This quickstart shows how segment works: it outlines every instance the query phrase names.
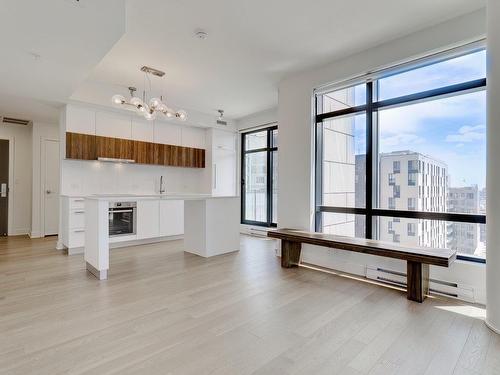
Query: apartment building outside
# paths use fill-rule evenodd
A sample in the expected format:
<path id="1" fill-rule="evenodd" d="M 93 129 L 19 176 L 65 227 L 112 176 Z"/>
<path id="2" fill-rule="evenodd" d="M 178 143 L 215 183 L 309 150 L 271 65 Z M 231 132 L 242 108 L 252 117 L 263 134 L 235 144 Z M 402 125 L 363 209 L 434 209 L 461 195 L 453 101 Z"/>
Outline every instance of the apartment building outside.
<path id="1" fill-rule="evenodd" d="M 447 244 L 449 248 L 454 249 L 461 253 L 468 254 L 475 254 L 480 241 L 480 230 L 478 224 L 468 223 L 461 223 L 456 222 L 452 223 L 448 223 L 448 240 Z M 479 190 L 477 185 L 463 187 L 451 187 L 448 191 L 448 212 L 478 214 L 480 207 L 480 203 Z"/>

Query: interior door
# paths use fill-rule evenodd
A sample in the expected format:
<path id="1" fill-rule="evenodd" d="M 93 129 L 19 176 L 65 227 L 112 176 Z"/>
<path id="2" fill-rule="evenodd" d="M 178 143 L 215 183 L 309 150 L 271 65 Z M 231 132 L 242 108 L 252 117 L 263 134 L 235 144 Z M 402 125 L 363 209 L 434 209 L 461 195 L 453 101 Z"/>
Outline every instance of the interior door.
<path id="1" fill-rule="evenodd" d="M 0 140 L 0 236 L 7 236 L 8 232 L 8 199 L 9 173 L 9 140 Z"/>
<path id="2" fill-rule="evenodd" d="M 59 141 L 53 140 L 44 140 L 45 164 L 45 170 L 43 183 L 44 189 L 44 235 L 53 235 L 58 234 L 59 220 L 59 175 L 60 171 L 59 152 Z"/>

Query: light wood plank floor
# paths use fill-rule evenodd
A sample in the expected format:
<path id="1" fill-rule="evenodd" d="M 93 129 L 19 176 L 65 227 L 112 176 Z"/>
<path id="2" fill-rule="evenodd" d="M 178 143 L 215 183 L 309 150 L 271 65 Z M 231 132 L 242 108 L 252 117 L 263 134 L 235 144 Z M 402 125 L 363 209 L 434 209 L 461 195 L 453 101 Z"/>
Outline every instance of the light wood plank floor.
<path id="1" fill-rule="evenodd" d="M 500 374 L 500 337 L 489 331 L 480 319 L 469 316 L 482 312 L 480 308 L 442 299 L 429 299 L 423 304 L 408 302 L 403 292 L 347 278 L 303 268 L 283 270 L 274 254 L 272 241 L 242 236 L 242 249 L 239 253 L 206 259 L 183 253 L 181 241 L 112 250 L 110 280 L 101 282 L 86 273 L 82 256 L 66 256 L 54 249 L 55 239 L 31 240 L 22 236 L 0 240 L 0 373 L 19 374 L 328 374 Z"/>

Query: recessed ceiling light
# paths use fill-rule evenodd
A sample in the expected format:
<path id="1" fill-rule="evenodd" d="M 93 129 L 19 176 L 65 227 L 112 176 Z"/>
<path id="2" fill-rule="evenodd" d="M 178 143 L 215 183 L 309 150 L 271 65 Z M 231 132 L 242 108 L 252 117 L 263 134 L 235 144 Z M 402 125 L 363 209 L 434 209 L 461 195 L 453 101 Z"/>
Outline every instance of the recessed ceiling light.
<path id="1" fill-rule="evenodd" d="M 208 35 L 208 33 L 206 31 L 199 29 L 195 31 L 195 37 L 199 39 L 203 40 L 207 39 Z"/>

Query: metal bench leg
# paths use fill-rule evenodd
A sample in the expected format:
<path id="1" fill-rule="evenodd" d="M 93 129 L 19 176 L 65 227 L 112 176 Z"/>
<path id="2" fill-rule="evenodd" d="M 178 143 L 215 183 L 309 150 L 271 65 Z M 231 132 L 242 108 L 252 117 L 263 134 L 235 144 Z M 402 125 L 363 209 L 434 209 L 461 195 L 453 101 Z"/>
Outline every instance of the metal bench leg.
<path id="1" fill-rule="evenodd" d="M 301 242 L 296 242 L 285 240 L 281 240 L 281 267 L 286 268 L 296 267 L 299 265 L 301 252 Z"/>
<path id="2" fill-rule="evenodd" d="M 407 261 L 407 298 L 410 300 L 415 301 L 420 303 L 423 302 L 429 292 L 429 265 L 411 261 Z"/>

